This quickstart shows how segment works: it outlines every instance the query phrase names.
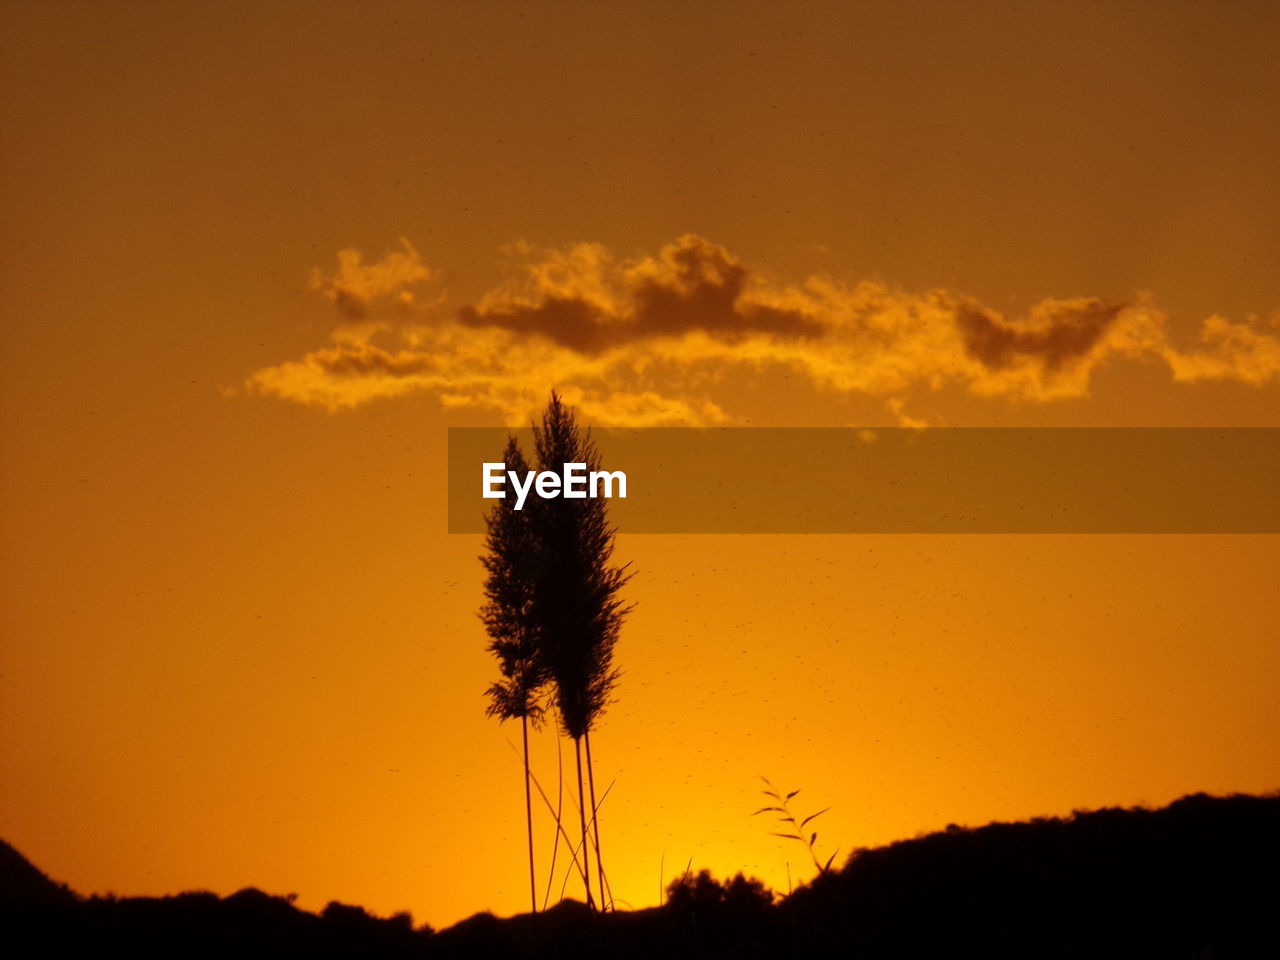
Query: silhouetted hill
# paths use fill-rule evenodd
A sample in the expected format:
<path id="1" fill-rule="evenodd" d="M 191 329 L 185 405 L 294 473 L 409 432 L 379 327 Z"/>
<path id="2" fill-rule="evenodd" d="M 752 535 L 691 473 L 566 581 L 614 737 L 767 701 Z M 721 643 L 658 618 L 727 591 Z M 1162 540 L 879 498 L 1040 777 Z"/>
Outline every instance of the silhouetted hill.
<path id="1" fill-rule="evenodd" d="M 319 915 L 297 910 L 289 900 L 247 889 L 224 899 L 207 892 L 160 898 L 94 898 L 0 907 L 1 950 L 13 940 L 34 942 L 42 954 L 94 954 L 113 948 L 135 956 L 232 957 L 570 957 L 698 957 L 1019 958 L 1116 957 L 1224 958 L 1280 955 L 1276 915 L 1280 901 L 1280 795 L 1213 798 L 1201 794 L 1184 798 L 1161 810 L 1107 809 L 1054 818 L 945 831 L 853 854 L 847 863 L 779 902 L 759 882 L 737 877 L 723 884 L 704 872 L 672 883 L 667 906 L 600 916 L 570 900 L 543 914 L 500 919 L 484 912 L 439 933 L 413 930 L 407 914 L 380 920 L 355 907 L 332 903 Z"/>
<path id="2" fill-rule="evenodd" d="M 858 851 L 840 871 L 827 875 L 789 898 L 781 908 L 794 945 L 815 946 L 837 942 L 862 956 L 1209 957 L 1280 955 L 1280 875 L 1280 795 L 1214 798 L 1202 794 L 1185 797 L 1160 810 L 1113 808 L 1021 823 L 997 823 L 971 830 L 956 828 L 877 849 Z"/>
<path id="3" fill-rule="evenodd" d="M 0 907 L 1 952 L 16 942 L 25 949 L 18 956 L 93 956 L 112 951 L 133 957 L 230 958 L 324 958 L 351 957 L 392 958 L 421 956 L 432 933 L 429 928 L 415 931 L 407 913 L 388 919 L 375 918 L 359 907 L 332 902 L 318 915 L 296 908 L 289 898 L 272 896 L 250 887 L 223 898 L 204 890 L 163 897 L 92 897 L 69 903 Z"/>
<path id="4" fill-rule="evenodd" d="M 75 900 L 75 896 L 66 886 L 53 882 L 9 844 L 0 839 L 0 905 L 27 905 L 68 903 Z"/>

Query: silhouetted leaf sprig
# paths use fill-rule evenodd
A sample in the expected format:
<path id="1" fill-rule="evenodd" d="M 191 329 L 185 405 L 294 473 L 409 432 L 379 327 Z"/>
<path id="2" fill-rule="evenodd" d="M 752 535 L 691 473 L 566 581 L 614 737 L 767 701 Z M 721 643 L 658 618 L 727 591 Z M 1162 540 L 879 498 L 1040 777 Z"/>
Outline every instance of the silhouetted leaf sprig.
<path id="1" fill-rule="evenodd" d="M 799 819 L 790 807 L 791 800 L 799 794 L 799 789 L 790 791 L 784 795 L 765 776 L 760 777 L 767 787 L 761 792 L 773 802 L 755 811 L 752 816 L 768 813 L 776 813 L 778 822 L 783 825 L 786 832 L 772 831 L 774 836 L 799 842 L 806 848 L 819 874 L 827 874 L 839 850 L 834 851 L 824 862 L 819 858 L 816 849 L 818 834 L 816 830 L 806 831 L 810 823 L 832 808 L 827 807 Z"/>

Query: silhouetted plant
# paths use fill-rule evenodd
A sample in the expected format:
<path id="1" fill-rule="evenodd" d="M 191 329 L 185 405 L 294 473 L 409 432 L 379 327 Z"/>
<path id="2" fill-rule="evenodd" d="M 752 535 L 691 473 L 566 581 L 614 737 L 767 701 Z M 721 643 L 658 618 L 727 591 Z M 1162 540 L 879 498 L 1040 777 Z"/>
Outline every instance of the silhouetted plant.
<path id="1" fill-rule="evenodd" d="M 821 861 L 816 852 L 817 830 L 806 833 L 807 825 L 831 808 L 827 807 L 798 820 L 790 809 L 790 801 L 801 792 L 797 789 L 782 795 L 765 776 L 760 776 L 767 788 L 761 792 L 775 802 L 754 812 L 753 816 L 765 813 L 776 813 L 778 821 L 785 826 L 790 826 L 790 832 L 774 832 L 773 835 L 786 839 L 796 840 L 804 845 L 820 875 L 827 873 L 839 850 L 833 852 L 825 862 Z"/>
<path id="2" fill-rule="evenodd" d="M 536 628 L 532 618 L 534 583 L 538 557 L 529 515 L 514 509 L 514 498 L 499 499 L 486 518 L 486 555 L 481 559 L 488 573 L 485 584 L 486 600 L 480 612 L 491 639 L 489 649 L 498 657 L 503 679 L 489 687 L 487 714 L 503 720 L 519 718 L 522 732 L 530 890 L 533 913 L 537 908 L 531 799 L 528 727 L 531 722 L 537 727 L 543 711 L 538 696 L 549 677 L 539 650 Z M 504 456 L 506 469 L 522 476 L 529 470 L 515 437 L 509 437 Z"/>
<path id="3" fill-rule="evenodd" d="M 621 625 L 630 608 L 617 595 L 631 575 L 612 563 L 613 531 L 608 525 L 604 498 L 535 499 L 526 504 L 535 534 L 537 555 L 532 610 L 542 663 L 554 681 L 557 707 L 564 734 L 574 741 L 583 855 L 585 861 L 588 818 L 583 788 L 582 753 L 585 746 L 601 906 L 606 906 L 605 877 L 601 856 L 590 732 L 609 702 L 619 675 L 612 665 L 612 655 Z M 566 463 L 583 463 L 589 473 L 601 469 L 600 456 L 591 437 L 578 429 L 571 410 L 553 390 L 540 427 L 533 428 L 539 468 L 561 474 Z M 589 881 L 585 883 L 588 903 L 593 902 Z"/>
<path id="4" fill-rule="evenodd" d="M 588 824 L 593 831 L 601 906 L 607 905 L 606 878 L 602 862 L 590 732 L 609 701 L 619 673 L 612 667 L 612 653 L 621 623 L 629 609 L 616 595 L 630 575 L 612 563 L 613 531 L 607 524 L 605 502 L 596 498 L 531 498 L 517 511 L 514 497 L 500 498 L 487 517 L 485 604 L 480 612 L 492 640 L 489 648 L 500 660 L 503 680 L 490 686 L 488 715 L 521 719 L 524 748 L 526 816 L 532 909 L 537 910 L 532 829 L 528 724 L 537 725 L 544 711 L 539 692 L 550 681 L 554 682 L 556 710 L 563 733 L 574 741 L 581 831 L 582 871 L 587 901 L 593 905 L 587 849 Z M 589 472 L 600 469 L 600 457 L 589 435 L 579 431 L 570 410 L 553 391 L 541 425 L 533 427 L 539 469 L 561 474 L 566 463 L 582 463 Z M 529 469 L 516 440 L 511 437 L 504 455 L 506 469 L 523 477 Z M 582 753 L 585 748 L 591 817 L 584 794 Z M 557 810 L 557 842 L 561 831 Z"/>

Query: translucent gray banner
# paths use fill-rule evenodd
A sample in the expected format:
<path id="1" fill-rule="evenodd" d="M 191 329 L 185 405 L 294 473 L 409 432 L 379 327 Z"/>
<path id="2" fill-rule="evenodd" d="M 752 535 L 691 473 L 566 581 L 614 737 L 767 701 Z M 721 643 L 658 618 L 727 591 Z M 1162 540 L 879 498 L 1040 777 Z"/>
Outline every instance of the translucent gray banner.
<path id="1" fill-rule="evenodd" d="M 611 523 L 628 533 L 1280 533 L 1280 428 L 935 428 L 931 429 L 779 428 L 595 428 L 590 433 L 600 452 L 604 470 L 626 473 L 626 497 L 621 498 L 616 482 L 607 506 Z M 497 428 L 451 428 L 449 432 L 449 533 L 476 533 L 484 531 L 484 517 L 497 501 L 483 497 L 484 463 L 501 461 L 508 435 L 515 435 L 535 469 L 532 431 Z M 491 480 L 491 489 L 514 495 L 510 479 Z M 571 477 L 573 492 L 589 489 L 588 478 Z"/>

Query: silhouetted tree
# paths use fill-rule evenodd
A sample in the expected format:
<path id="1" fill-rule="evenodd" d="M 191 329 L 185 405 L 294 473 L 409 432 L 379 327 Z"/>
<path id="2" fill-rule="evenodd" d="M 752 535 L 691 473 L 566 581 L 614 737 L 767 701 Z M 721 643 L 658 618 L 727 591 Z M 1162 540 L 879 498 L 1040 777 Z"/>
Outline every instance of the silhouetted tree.
<path id="1" fill-rule="evenodd" d="M 631 575 L 612 562 L 613 531 L 607 522 L 606 499 L 590 497 L 575 499 L 561 497 L 531 500 L 530 522 L 534 530 L 537 550 L 531 608 L 541 660 L 552 680 L 563 733 L 574 741 L 584 864 L 587 856 L 587 808 L 583 794 L 582 753 L 585 746 L 601 904 L 606 906 L 605 883 L 600 847 L 590 732 L 609 701 L 619 675 L 612 665 L 612 654 L 623 620 L 630 608 L 617 595 Z M 571 410 L 553 390 L 540 427 L 533 428 L 539 468 L 560 473 L 566 463 L 584 463 L 588 472 L 601 469 L 600 456 L 588 432 L 584 435 L 577 426 Z M 584 876 L 588 902 L 592 902 L 590 883 Z"/>
<path id="2" fill-rule="evenodd" d="M 549 677 L 538 648 L 536 628 L 532 618 L 537 553 L 529 514 L 516 510 L 514 497 L 499 499 L 486 518 L 486 555 L 481 559 L 488 573 L 481 615 L 491 639 L 489 648 L 499 659 L 502 679 L 489 687 L 487 714 L 501 720 L 520 718 L 522 732 L 529 870 L 532 910 L 537 911 L 531 800 L 528 728 L 531 721 L 537 726 L 543 710 L 538 696 Z M 529 470 L 515 437 L 509 437 L 504 456 L 506 469 L 522 476 Z"/>
<path id="3" fill-rule="evenodd" d="M 740 872 L 727 882 L 718 881 L 704 868 L 695 876 L 686 874 L 673 880 L 667 887 L 667 910 L 675 915 L 702 912 L 706 914 L 723 913 L 740 919 L 745 915 L 759 915 L 771 907 L 775 895 L 763 882 L 755 878 L 749 878 Z"/>

